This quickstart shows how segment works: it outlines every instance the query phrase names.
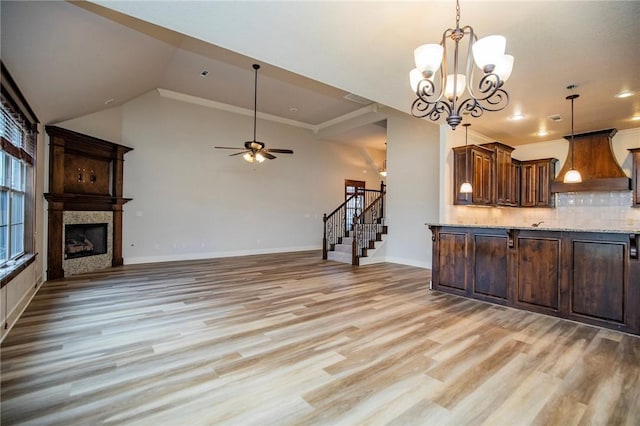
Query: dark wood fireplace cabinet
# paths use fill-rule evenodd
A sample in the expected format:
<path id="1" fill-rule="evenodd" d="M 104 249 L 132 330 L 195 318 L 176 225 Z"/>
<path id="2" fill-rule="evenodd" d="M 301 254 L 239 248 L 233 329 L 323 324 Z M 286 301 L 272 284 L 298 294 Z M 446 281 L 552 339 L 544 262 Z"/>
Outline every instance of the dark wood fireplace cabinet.
<path id="1" fill-rule="evenodd" d="M 54 280 L 64 277 L 63 260 L 63 215 L 64 211 L 111 211 L 113 222 L 112 266 L 119 266 L 123 265 L 122 248 L 122 221 L 123 205 L 132 199 L 123 197 L 123 178 L 124 154 L 133 149 L 128 147 L 54 126 L 46 126 L 46 131 L 50 138 L 49 151 L 49 192 L 43 195 L 48 202 L 48 219 L 47 280 Z"/>

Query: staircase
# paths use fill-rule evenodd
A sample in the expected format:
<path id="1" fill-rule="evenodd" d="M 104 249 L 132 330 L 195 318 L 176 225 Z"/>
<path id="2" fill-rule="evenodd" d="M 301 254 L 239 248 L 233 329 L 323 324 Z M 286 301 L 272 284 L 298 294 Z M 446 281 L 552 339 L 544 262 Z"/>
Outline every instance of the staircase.
<path id="1" fill-rule="evenodd" d="M 350 197 L 330 214 L 323 216 L 324 227 L 323 244 L 323 259 L 332 260 L 351 264 L 356 266 L 377 263 L 385 260 L 379 254 L 379 250 L 384 244 L 388 229 L 384 222 L 384 204 L 386 192 L 385 186 L 382 182 L 379 190 L 362 190 Z"/>

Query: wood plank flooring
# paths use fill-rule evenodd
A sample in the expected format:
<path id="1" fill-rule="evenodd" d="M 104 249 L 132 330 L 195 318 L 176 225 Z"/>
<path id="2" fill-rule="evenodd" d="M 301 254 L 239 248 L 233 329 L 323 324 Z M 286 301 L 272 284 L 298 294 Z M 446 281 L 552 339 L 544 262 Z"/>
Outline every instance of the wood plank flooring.
<path id="1" fill-rule="evenodd" d="M 319 251 L 209 260 L 128 266 L 45 284 L 1 346 L 1 424 L 128 424 L 181 425 L 214 424 L 245 425 L 640 425 L 640 337 L 429 291 L 429 270 L 393 264 L 377 264 L 358 268 L 321 259 Z"/>

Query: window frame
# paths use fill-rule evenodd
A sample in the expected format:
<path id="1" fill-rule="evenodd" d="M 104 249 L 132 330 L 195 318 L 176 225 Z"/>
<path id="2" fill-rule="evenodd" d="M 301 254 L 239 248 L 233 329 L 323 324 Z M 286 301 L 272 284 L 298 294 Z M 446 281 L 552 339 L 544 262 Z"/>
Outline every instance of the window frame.
<path id="1" fill-rule="evenodd" d="M 6 209 L 1 214 L 5 215 L 7 220 L 7 231 L 6 248 L 7 254 L 0 259 L 0 286 L 3 287 L 23 269 L 35 259 L 35 212 L 36 206 L 35 187 L 37 139 L 39 121 L 6 68 L 4 63 L 0 61 L 1 68 L 0 143 L 0 150 L 2 154 L 0 161 L 4 162 L 0 172 L 4 172 L 4 176 L 0 183 L 0 190 L 6 194 Z M 15 227 L 18 223 L 22 224 L 22 237 L 17 245 L 21 250 L 14 251 L 15 243 Z M 22 198 L 22 204 L 19 218 L 14 217 L 15 203 L 16 198 Z M 14 181 L 14 172 L 20 171 L 19 182 Z"/>

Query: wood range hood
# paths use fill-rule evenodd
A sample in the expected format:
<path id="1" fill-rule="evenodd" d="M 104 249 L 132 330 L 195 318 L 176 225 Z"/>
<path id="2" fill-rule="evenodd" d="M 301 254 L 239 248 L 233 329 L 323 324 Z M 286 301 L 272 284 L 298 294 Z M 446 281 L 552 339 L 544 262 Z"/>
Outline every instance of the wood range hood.
<path id="1" fill-rule="evenodd" d="M 631 190 L 631 179 L 627 177 L 617 161 L 612 149 L 612 138 L 617 133 L 617 129 L 607 129 L 574 135 L 573 152 L 573 167 L 580 172 L 583 181 L 579 183 L 563 183 L 564 174 L 571 168 L 571 147 L 561 171 L 551 186 L 552 192 L 583 192 L 606 191 L 622 191 Z M 564 136 L 567 140 L 571 141 L 571 136 Z"/>

